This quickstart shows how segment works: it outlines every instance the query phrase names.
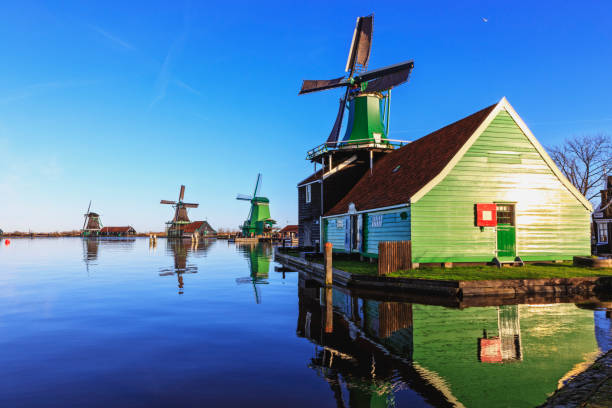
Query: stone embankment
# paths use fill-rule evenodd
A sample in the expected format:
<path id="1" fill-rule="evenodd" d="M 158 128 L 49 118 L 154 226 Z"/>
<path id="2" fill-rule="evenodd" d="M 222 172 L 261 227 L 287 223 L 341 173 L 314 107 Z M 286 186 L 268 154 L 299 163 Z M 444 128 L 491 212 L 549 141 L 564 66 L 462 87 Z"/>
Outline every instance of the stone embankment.
<path id="1" fill-rule="evenodd" d="M 598 359 L 589 368 L 572 379 L 564 386 L 555 392 L 540 408 L 571 408 L 576 407 L 597 408 L 612 407 L 612 349 Z"/>

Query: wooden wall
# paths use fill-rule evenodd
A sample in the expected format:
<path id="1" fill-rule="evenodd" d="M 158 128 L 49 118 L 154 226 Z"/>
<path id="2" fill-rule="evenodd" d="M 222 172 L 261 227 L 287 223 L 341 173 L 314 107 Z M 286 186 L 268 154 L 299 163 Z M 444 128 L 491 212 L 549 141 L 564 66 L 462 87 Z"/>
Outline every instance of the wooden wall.
<path id="1" fill-rule="evenodd" d="M 474 203 L 516 202 L 516 235 L 517 255 L 526 261 L 541 260 L 572 259 L 572 255 L 590 255 L 590 213 L 556 177 L 537 151 L 506 111 L 502 111 L 446 177 L 427 194 L 411 206 L 412 218 L 412 239 L 413 262 L 489 262 L 496 254 L 496 228 L 481 229 L 474 226 Z"/>
<path id="2" fill-rule="evenodd" d="M 382 241 L 405 241 L 411 239 L 411 217 L 410 206 L 398 209 L 382 211 L 363 214 L 363 251 L 360 253 L 365 256 L 374 257 L 378 257 L 378 244 Z M 325 242 L 331 242 L 335 251 L 344 252 L 345 244 L 345 228 L 337 228 L 337 222 L 338 218 L 344 220 L 344 215 L 336 217 L 330 217 L 325 220 L 326 229 Z M 379 226 L 372 226 L 372 221 L 375 216 L 382 216 L 382 224 Z M 405 213 L 405 219 L 402 219 L 401 213 Z"/>
<path id="3" fill-rule="evenodd" d="M 411 240 L 411 212 L 409 207 L 396 210 L 367 213 L 364 220 L 364 255 L 378 255 L 378 242 L 385 241 L 407 241 Z M 383 219 L 381 227 L 373 227 L 372 222 L 373 216 L 382 215 Z M 401 213 L 406 213 L 406 219 L 402 219 Z"/>

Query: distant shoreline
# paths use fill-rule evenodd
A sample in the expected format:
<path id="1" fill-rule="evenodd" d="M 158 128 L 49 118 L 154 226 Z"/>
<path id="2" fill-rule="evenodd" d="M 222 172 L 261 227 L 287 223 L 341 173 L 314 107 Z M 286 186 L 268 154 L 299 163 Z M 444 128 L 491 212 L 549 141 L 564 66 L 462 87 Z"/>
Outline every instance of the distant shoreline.
<path id="1" fill-rule="evenodd" d="M 80 232 L 76 231 L 76 232 L 71 231 L 69 232 L 53 232 L 49 233 L 43 232 L 15 232 L 5 233 L 0 235 L 0 239 L 5 238 L 51 238 L 74 237 L 81 237 Z M 147 232 L 145 233 L 139 233 L 127 236 L 125 237 L 149 237 L 150 235 L 154 235 L 161 238 L 167 237 L 165 232 Z"/>

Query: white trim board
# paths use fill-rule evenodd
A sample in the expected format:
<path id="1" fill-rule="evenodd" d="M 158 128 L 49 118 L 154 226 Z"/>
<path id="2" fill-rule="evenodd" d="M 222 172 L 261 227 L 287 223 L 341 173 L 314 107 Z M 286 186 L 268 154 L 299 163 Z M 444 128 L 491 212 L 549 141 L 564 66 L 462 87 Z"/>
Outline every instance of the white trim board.
<path id="1" fill-rule="evenodd" d="M 402 208 L 409 208 L 411 204 L 407 203 L 405 204 L 401 204 L 378 208 L 362 210 L 351 214 L 347 212 L 345 213 L 333 215 L 325 216 L 321 218 L 326 219 L 327 219 L 339 217 L 343 217 L 349 215 L 361 214 L 366 213 L 371 213 L 397 209 Z M 389 212 L 394 212 L 392 211 L 386 211 Z"/>
<path id="2" fill-rule="evenodd" d="M 501 111 L 506 111 L 519 127 L 554 174 L 561 182 L 581 203 L 587 210 L 592 211 L 592 205 L 571 183 L 561 172 L 524 122 L 509 103 L 504 96 L 489 114 L 482 122 L 468 140 L 448 163 L 443 170 L 412 196 L 410 200 L 411 203 L 416 203 L 445 178 L 462 158 L 469 149 L 488 127 Z"/>

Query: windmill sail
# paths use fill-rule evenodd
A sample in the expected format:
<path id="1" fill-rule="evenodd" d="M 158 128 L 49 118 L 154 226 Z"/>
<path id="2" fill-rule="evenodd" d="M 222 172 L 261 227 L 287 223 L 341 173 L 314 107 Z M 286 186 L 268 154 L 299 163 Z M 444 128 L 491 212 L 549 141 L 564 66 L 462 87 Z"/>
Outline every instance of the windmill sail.
<path id="1" fill-rule="evenodd" d="M 345 71 L 350 73 L 351 76 L 357 63 L 365 67 L 369 60 L 371 49 L 373 29 L 373 15 L 363 17 L 358 17 L 356 23 Z"/>
<path id="2" fill-rule="evenodd" d="M 253 197 L 257 197 L 258 196 L 261 189 L 261 185 L 262 175 L 260 172 L 257 177 L 255 189 L 253 196 Z"/>
<path id="3" fill-rule="evenodd" d="M 343 117 L 346 106 L 346 96 L 340 100 L 340 105 L 338 113 L 334 125 L 330 134 L 326 142 L 333 147 L 338 140 L 340 131 L 342 126 Z"/>
<path id="4" fill-rule="evenodd" d="M 344 86 L 348 84 L 344 77 L 340 77 L 335 79 L 325 80 L 304 80 L 299 94 L 303 94 L 307 93 L 320 91 L 333 88 Z"/>
<path id="5" fill-rule="evenodd" d="M 84 217 L 84 223 L 82 229 L 85 229 L 85 226 L 87 222 L 88 217 L 90 212 L 91 204 L 91 199 L 86 213 Z"/>
<path id="6" fill-rule="evenodd" d="M 391 89 L 396 86 L 401 84 L 407 81 L 414 65 L 410 64 L 403 69 L 399 71 L 388 74 L 370 81 L 366 85 L 364 91 L 367 92 L 380 92 Z"/>

